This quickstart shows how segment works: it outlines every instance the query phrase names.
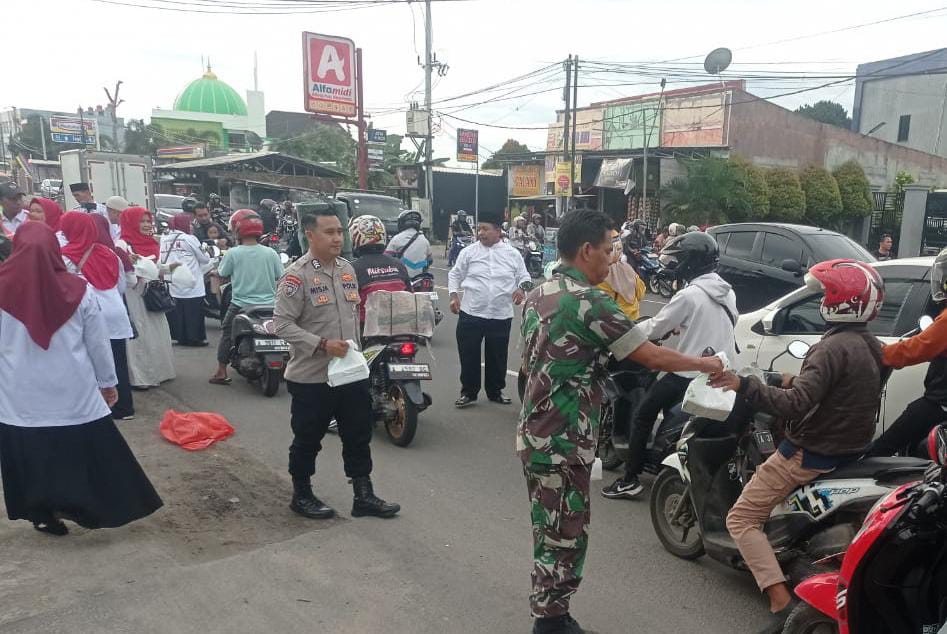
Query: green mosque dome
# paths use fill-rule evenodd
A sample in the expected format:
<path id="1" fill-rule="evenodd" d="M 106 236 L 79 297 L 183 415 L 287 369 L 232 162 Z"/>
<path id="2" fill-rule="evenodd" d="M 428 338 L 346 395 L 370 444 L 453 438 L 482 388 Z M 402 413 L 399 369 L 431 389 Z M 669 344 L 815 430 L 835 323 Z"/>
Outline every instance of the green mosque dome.
<path id="1" fill-rule="evenodd" d="M 183 111 L 225 115 L 247 116 L 247 107 L 245 102 L 234 89 L 224 82 L 219 80 L 208 65 L 207 70 L 200 79 L 192 81 L 175 100 L 173 108 L 176 111 Z"/>

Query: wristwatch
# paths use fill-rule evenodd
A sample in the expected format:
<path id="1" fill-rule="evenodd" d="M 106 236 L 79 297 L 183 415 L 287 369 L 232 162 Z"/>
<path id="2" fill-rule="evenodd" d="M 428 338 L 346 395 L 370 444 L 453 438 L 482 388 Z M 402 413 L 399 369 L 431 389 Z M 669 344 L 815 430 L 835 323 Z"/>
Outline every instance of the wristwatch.
<path id="1" fill-rule="evenodd" d="M 532 281 L 525 281 L 519 285 L 519 289 L 525 292 L 527 292 L 531 291 L 534 287 L 534 285 Z"/>

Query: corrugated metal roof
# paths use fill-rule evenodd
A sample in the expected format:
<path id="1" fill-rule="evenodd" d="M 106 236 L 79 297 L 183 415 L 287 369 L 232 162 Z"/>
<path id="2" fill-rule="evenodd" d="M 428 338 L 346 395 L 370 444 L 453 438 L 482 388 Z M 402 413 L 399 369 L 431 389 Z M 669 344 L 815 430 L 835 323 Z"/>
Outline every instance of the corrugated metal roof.
<path id="1" fill-rule="evenodd" d="M 158 170 L 187 170 L 223 166 L 273 157 L 276 157 L 289 162 L 293 162 L 317 172 L 317 176 L 332 177 L 342 177 L 346 175 L 337 170 L 308 160 L 274 151 L 261 151 L 250 153 L 237 153 L 220 156 L 173 163 L 154 167 Z"/>

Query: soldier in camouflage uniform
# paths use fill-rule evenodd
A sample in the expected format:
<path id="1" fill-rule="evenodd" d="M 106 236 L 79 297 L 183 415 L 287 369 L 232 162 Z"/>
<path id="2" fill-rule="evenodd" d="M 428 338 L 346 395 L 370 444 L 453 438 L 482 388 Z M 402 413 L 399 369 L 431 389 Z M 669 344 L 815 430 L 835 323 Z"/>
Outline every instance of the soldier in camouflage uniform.
<path id="1" fill-rule="evenodd" d="M 588 540 L 590 471 L 595 455 L 600 413 L 604 396 L 605 365 L 611 352 L 618 359 L 630 358 L 646 366 L 665 371 L 681 369 L 717 372 L 722 369 L 718 358 L 697 359 L 653 345 L 608 295 L 594 287 L 607 276 L 612 250 L 610 218 L 597 211 L 573 211 L 563 219 L 557 238 L 561 264 L 555 269 L 551 279 L 530 293 L 525 308 L 521 334 L 524 340 L 523 367 L 527 377 L 516 447 L 524 466 L 531 507 L 534 548 L 533 591 L 530 599 L 535 633 L 560 632 L 572 634 L 583 631 L 569 614 L 569 602 L 581 582 Z"/>

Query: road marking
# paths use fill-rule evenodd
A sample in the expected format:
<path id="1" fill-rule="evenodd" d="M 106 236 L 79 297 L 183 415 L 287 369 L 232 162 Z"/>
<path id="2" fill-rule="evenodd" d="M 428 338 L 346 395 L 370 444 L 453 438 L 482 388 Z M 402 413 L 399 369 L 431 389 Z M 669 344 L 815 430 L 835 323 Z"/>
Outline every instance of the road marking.
<path id="1" fill-rule="evenodd" d="M 656 300 L 641 299 L 640 302 L 647 303 L 657 304 L 662 306 L 667 305 L 667 302 L 656 301 Z"/>
<path id="2" fill-rule="evenodd" d="M 505 373 L 509 376 L 516 377 L 518 378 L 519 376 L 518 372 L 507 369 Z M 485 364 L 481 362 L 481 368 L 485 368 Z"/>
<path id="3" fill-rule="evenodd" d="M 435 289 L 440 290 L 448 291 L 449 289 L 448 287 L 442 286 L 435 286 Z"/>
<path id="4" fill-rule="evenodd" d="M 435 270 L 446 272 L 448 272 L 451 270 L 446 268 L 435 267 L 431 266 L 433 267 L 428 267 Z"/>

